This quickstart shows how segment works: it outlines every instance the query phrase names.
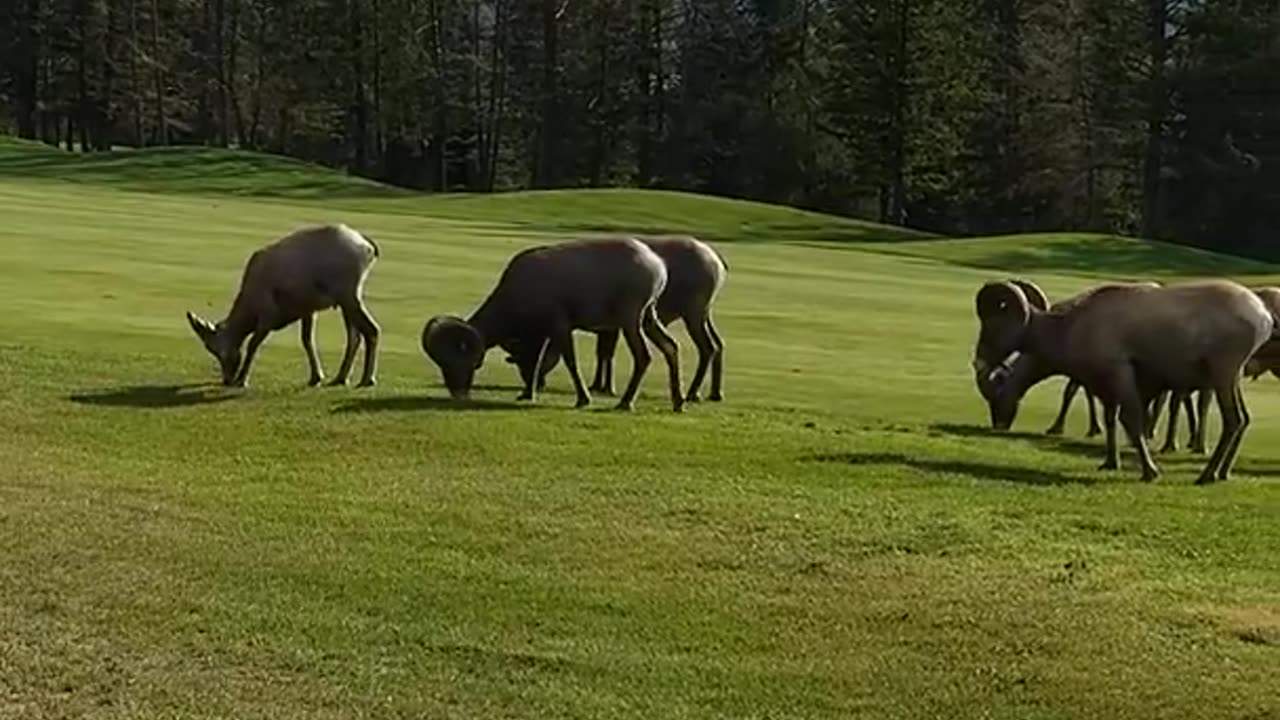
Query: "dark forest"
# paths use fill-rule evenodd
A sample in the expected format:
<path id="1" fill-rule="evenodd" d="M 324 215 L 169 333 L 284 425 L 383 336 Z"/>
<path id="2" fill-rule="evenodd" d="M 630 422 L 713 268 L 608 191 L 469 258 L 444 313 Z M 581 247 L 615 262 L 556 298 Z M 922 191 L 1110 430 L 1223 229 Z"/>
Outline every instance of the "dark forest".
<path id="1" fill-rule="evenodd" d="M 420 0 L 6 0 L 0 16 L 0 131 L 89 153 L 121 146 L 212 145 L 286 154 L 404 187 L 453 192 L 608 186 L 668 188 L 791 204 L 955 235 L 1071 230 L 1123 233 L 1275 259 L 1280 218 L 1280 0 Z"/>

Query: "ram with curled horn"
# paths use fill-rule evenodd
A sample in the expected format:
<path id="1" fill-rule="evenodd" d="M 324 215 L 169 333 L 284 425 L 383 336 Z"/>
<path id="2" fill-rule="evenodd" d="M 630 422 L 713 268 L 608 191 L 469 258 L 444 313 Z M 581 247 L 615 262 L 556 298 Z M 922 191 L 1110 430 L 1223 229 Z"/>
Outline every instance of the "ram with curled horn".
<path id="1" fill-rule="evenodd" d="M 988 402 L 995 427 L 1006 430 L 1015 418 L 1022 396 L 1037 383 L 1057 373 L 1075 377 L 1102 402 L 1107 448 L 1103 469 L 1120 467 L 1115 431 L 1118 418 L 1138 455 L 1144 481 L 1160 475 L 1146 444 L 1147 404 L 1164 390 L 1182 394 L 1208 387 L 1217 396 L 1223 432 L 1197 482 L 1203 484 L 1227 478 L 1249 420 L 1240 387 L 1241 371 L 1247 360 L 1276 333 L 1276 317 L 1254 292 L 1229 280 L 1212 280 L 1161 287 L 1150 283 L 1113 283 L 1095 287 L 1076 297 L 1068 309 L 1034 310 L 1022 289 L 1006 281 L 988 283 L 979 290 L 975 302 L 981 326 L 977 351 L 982 361 L 994 364 L 1018 350 L 1018 356 L 1000 377 Z"/>
<path id="2" fill-rule="evenodd" d="M 616 331 L 622 335 L 633 357 L 633 373 L 617 408 L 632 409 L 639 385 L 652 359 L 645 340 L 653 341 L 666 360 L 673 409 L 680 413 L 685 401 L 680 392 L 678 346 L 657 319 L 655 305 L 667 282 L 667 268 L 653 250 L 633 238 L 611 238 L 573 241 L 525 249 L 511 258 L 491 293 L 467 320 L 452 316 L 435 316 L 425 324 L 421 339 L 423 352 L 438 366 L 451 396 L 465 400 L 488 349 L 499 345 L 510 353 L 532 348 L 535 356 L 520 399 L 533 400 L 548 351 L 563 358 L 577 392 L 577 408 L 590 404 L 590 397 L 578 371 L 572 335 L 576 328 L 596 332 Z"/>

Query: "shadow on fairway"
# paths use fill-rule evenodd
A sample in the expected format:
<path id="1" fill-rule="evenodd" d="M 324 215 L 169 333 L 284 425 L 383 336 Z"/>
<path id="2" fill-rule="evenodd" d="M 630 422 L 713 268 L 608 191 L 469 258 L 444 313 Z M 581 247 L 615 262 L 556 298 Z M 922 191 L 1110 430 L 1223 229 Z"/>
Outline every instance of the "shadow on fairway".
<path id="1" fill-rule="evenodd" d="M 96 390 L 72 394 L 67 398 L 72 402 L 88 405 L 156 409 L 183 407 L 224 402 L 238 397 L 215 383 L 188 383 L 173 385 L 145 385 Z"/>
<path id="2" fill-rule="evenodd" d="M 1100 463 L 1105 450 L 1105 444 L 1102 435 L 1090 440 L 1074 439 L 1064 436 L 1052 436 L 1039 433 L 1020 431 L 998 431 L 984 426 L 947 423 L 929 425 L 929 431 L 933 434 L 954 436 L 973 439 L 983 439 L 995 442 L 1010 440 L 1018 440 L 1027 441 L 1039 446 L 1043 449 L 1085 456 L 1096 457 Z"/>
<path id="3" fill-rule="evenodd" d="M 1072 476 L 1039 470 L 1031 467 L 1016 467 L 966 461 L 936 460 L 910 457 L 895 453 L 859 453 L 841 452 L 816 454 L 805 458 L 810 461 L 857 465 L 898 465 L 929 473 L 965 475 L 980 480 L 993 480 L 1040 486 L 1057 485 L 1091 485 L 1099 482 L 1096 478 Z"/>
<path id="4" fill-rule="evenodd" d="M 424 411 L 439 411 L 458 412 L 504 410 L 528 410 L 538 407 L 532 404 L 501 401 L 471 400 L 455 400 L 449 397 L 429 396 L 399 396 L 393 397 L 372 398 L 351 400 L 335 407 L 333 413 L 407 412 Z"/>

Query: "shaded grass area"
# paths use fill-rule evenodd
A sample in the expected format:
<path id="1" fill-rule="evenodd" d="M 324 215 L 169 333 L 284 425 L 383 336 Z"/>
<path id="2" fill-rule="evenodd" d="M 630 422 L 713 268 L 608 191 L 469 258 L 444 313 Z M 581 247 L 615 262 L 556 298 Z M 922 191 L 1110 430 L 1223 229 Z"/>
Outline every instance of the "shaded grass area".
<path id="1" fill-rule="evenodd" d="M 970 374 L 973 287 L 1002 268 L 968 267 L 989 260 L 946 257 L 950 245 L 906 245 L 762 242 L 749 209 L 723 249 L 732 271 L 716 312 L 728 346 L 725 404 L 698 404 L 677 417 L 665 407 L 661 362 L 650 368 L 635 414 L 611 412 L 609 397 L 577 412 L 562 369 L 536 404 L 516 403 L 516 372 L 495 353 L 486 358 L 473 403 L 453 403 L 417 345 L 423 321 L 437 312 L 466 312 L 483 298 L 512 249 L 543 239 L 541 227 L 646 222 L 656 227 L 697 213 L 701 202 L 640 193 L 507 196 L 508 215 L 462 200 L 448 217 L 337 198 L 307 201 L 117 191 L 100 185 L 0 179 L 0 263 L 9 271 L 0 361 L 0 717 L 494 717 L 1261 718 L 1280 713 L 1280 566 L 1280 384 L 1262 379 L 1245 387 L 1253 419 L 1232 481 L 1193 488 L 1203 457 L 1161 456 L 1162 480 L 1142 485 L 1129 452 L 1122 472 L 1098 472 L 1102 441 L 1082 439 L 1084 409 L 1076 406 L 1063 439 L 1040 435 L 1056 412 L 1061 379 L 1036 388 L 1023 404 L 1015 432 L 989 433 Z M 377 237 L 384 251 L 366 293 L 385 335 L 378 388 L 310 388 L 295 329 L 268 340 L 248 390 L 225 390 L 182 315 L 188 308 L 219 317 L 250 249 L 296 223 L 341 219 Z M 318 320 L 318 350 L 330 371 L 342 350 L 341 321 L 330 312 Z M 1034 274 L 1055 295 L 1082 288 L 1089 281 L 1045 266 Z M 738 207 L 727 201 L 702 221 L 732 234 Z M 676 325 L 686 381 L 694 358 L 686 333 Z M 582 336 L 578 353 L 590 373 L 592 337 Z M 631 360 L 620 351 L 616 371 L 625 379 Z"/>

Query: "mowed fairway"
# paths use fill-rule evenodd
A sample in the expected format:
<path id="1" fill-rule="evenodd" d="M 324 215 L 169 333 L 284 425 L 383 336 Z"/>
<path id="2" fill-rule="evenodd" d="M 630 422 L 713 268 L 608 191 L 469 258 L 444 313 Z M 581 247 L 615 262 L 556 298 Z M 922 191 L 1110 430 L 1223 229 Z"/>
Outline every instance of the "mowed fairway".
<path id="1" fill-rule="evenodd" d="M 157 173 L 178 168 L 189 178 L 171 192 L 125 161 L 64 180 L 15 162 L 0 178 L 0 718 L 696 717 L 1280 718 L 1280 381 L 1267 377 L 1245 386 L 1253 418 L 1232 480 L 1209 487 L 1190 485 L 1205 459 L 1184 453 L 1158 458 L 1165 476 L 1141 485 L 1129 449 L 1121 473 L 1100 473 L 1102 441 L 1085 439 L 1082 397 L 1061 440 L 1044 437 L 1064 381 L 1049 380 L 1030 394 L 1012 434 L 992 434 L 972 382 L 973 294 L 981 282 L 1016 271 L 1058 298 L 1100 279 L 1227 273 L 1252 284 L 1278 281 L 1271 267 L 1133 241 L 1075 236 L 916 242 L 890 229 L 729 201 L 624 191 L 461 198 L 396 197 L 322 178 L 323 192 L 272 197 L 255 172 L 199 188 L 200 156 L 175 154 Z M 657 356 L 632 414 L 611 412 L 611 397 L 576 412 L 562 365 L 536 405 L 516 404 L 517 375 L 498 349 L 488 353 L 474 404 L 453 404 L 417 343 L 424 320 L 436 313 L 470 314 L 516 250 L 575 228 L 696 230 L 716 242 L 731 270 L 716 312 L 727 343 L 725 401 L 671 413 Z M 215 387 L 216 367 L 184 322 L 186 309 L 220 319 L 251 250 L 305 222 L 344 221 L 375 238 L 383 251 L 366 291 L 385 338 L 378 388 L 309 389 L 296 326 L 271 336 L 244 392 Z M 328 374 L 335 373 L 344 341 L 336 312 L 320 320 L 318 345 Z M 675 326 L 688 381 L 695 353 L 682 326 Z M 593 336 L 578 335 L 585 373 L 594 369 Z M 631 357 L 619 349 L 618 385 L 630 375 Z"/>

